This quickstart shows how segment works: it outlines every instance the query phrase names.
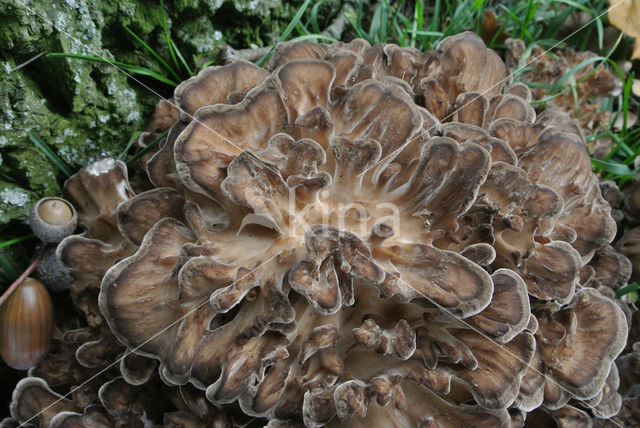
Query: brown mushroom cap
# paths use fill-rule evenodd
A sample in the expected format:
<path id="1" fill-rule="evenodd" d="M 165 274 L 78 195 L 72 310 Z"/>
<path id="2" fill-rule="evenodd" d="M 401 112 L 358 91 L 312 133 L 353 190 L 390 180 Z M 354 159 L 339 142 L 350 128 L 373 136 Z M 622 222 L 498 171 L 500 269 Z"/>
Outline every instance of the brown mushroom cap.
<path id="1" fill-rule="evenodd" d="M 147 382 L 153 375 L 157 369 L 156 361 L 140 355 L 138 355 L 130 351 L 129 353 L 125 354 L 120 361 L 120 371 L 125 381 L 131 385 L 141 385 Z"/>
<path id="2" fill-rule="evenodd" d="M 586 65 L 579 68 L 575 76 L 577 84 L 572 94 L 565 93 L 555 97 L 547 103 L 547 110 L 551 109 L 567 112 L 576 118 L 574 126 L 579 127 L 593 134 L 609 123 L 609 112 L 601 107 L 602 100 L 620 90 L 621 82 L 608 70 L 596 67 L 588 60 L 595 55 L 589 51 L 577 52 L 572 50 L 558 51 L 551 53 L 536 45 L 530 51 L 529 59 L 522 57 L 525 50 L 523 42 L 519 40 L 507 39 L 505 43 L 507 46 L 506 57 L 511 69 L 530 61 L 532 65 L 519 76 L 524 81 L 545 83 L 531 89 L 534 99 L 539 100 L 545 98 L 548 94 L 549 90 L 547 85 L 555 85 L 568 71 L 580 64 Z M 535 57 L 535 61 L 529 60 Z"/>
<path id="3" fill-rule="evenodd" d="M 133 249 L 130 244 L 122 239 L 118 231 L 115 213 L 118 205 L 132 197 L 133 193 L 127 179 L 127 169 L 123 162 L 110 159 L 104 159 L 83 168 L 65 183 L 64 191 L 68 198 L 77 208 L 79 222 L 86 230 L 84 234 L 68 236 L 57 248 L 56 254 L 62 264 L 70 270 L 75 279 L 72 287 L 77 293 L 88 287 L 96 288 L 102 276 L 115 260 L 131 255 Z"/>
<path id="4" fill-rule="evenodd" d="M 79 410 L 72 401 L 52 391 L 43 379 L 32 377 L 27 377 L 18 382 L 14 391 L 10 408 L 11 414 L 14 418 L 22 423 L 29 422 L 38 422 L 39 426 L 48 426 L 55 415 L 65 411 L 77 411 Z"/>
<path id="5" fill-rule="evenodd" d="M 585 411 L 572 406 L 567 405 L 552 412 L 551 415 L 554 421 L 555 421 L 559 428 L 577 428 L 588 427 L 592 425 L 591 419 Z"/>
<path id="6" fill-rule="evenodd" d="M 629 251 L 624 245 L 626 233 L 621 240 L 617 242 L 619 253 L 610 246 L 603 247 L 595 252 L 593 259 L 589 262 L 589 266 L 597 273 L 597 277 L 593 280 L 599 285 L 609 287 L 615 290 L 627 284 L 632 274 L 633 265 L 625 252 Z"/>
<path id="7" fill-rule="evenodd" d="M 59 412 L 51 421 L 50 428 L 90 428 L 94 427 L 105 428 L 109 428 L 114 425 L 108 416 L 106 411 L 101 406 L 95 405 L 86 407 L 82 414 L 70 411 Z"/>
<path id="8" fill-rule="evenodd" d="M 157 325 L 170 326 L 175 320 L 179 319 L 177 308 L 167 304 L 171 294 L 176 295 L 177 290 L 170 294 L 157 292 L 163 288 L 171 291 L 171 276 L 175 282 L 177 273 L 171 274 L 172 267 L 178 260 L 178 253 L 181 245 L 193 239 L 193 234 L 176 220 L 166 218 L 151 229 L 157 233 L 149 233 L 144 239 L 136 255 L 139 257 L 148 254 L 155 259 L 164 259 L 163 265 L 168 268 L 165 276 L 161 271 L 156 273 L 155 277 L 150 276 L 149 269 L 140 269 L 143 265 L 136 260 L 136 256 L 125 260 L 109 271 L 104 280 L 104 284 L 109 284 L 122 272 L 132 279 L 144 275 L 144 282 L 150 285 L 147 291 L 143 289 L 134 282 L 126 281 L 124 277 L 119 281 L 122 285 L 116 283 L 112 285 L 118 294 L 127 293 L 127 286 L 137 288 L 136 293 L 139 297 L 148 294 L 147 299 L 141 299 L 145 304 L 145 308 L 140 310 L 137 317 L 119 321 L 120 325 L 115 326 L 109 308 L 117 308 L 128 303 L 119 299 L 117 295 L 107 297 L 107 287 L 100 295 L 100 302 L 105 318 L 114 332 L 120 336 L 121 332 L 128 336 L 130 330 L 135 329 L 142 339 L 119 337 L 128 345 L 140 343 L 153 337 L 157 332 Z M 167 334 L 159 336 L 152 340 L 145 346 L 145 350 L 152 350 L 156 352 L 169 352 L 173 351 L 162 342 L 163 337 L 173 332 L 179 325 L 174 325 Z M 155 306 L 164 309 L 156 312 L 154 319 L 149 317 L 150 310 Z"/>
<path id="9" fill-rule="evenodd" d="M 430 424 L 434 426 L 459 427 L 467 426 L 490 427 L 507 427 L 509 423 L 509 417 L 506 411 L 490 411 L 477 406 L 457 405 L 452 405 L 435 394 L 427 394 L 422 387 L 408 383 L 404 388 L 406 392 L 407 410 L 401 410 L 389 405 L 384 407 L 373 402 L 360 418 L 351 418 L 348 423 L 351 427 L 365 428 L 374 425 L 385 426 L 397 428 Z M 344 419 L 340 418 L 329 424 L 328 427 L 335 427 L 344 426 Z M 352 399 L 351 403 L 345 401 L 345 404 L 353 406 L 357 403 L 356 399 Z"/>
<path id="10" fill-rule="evenodd" d="M 21 425 L 20 424 L 16 419 L 8 417 L 1 419 L 0 422 L 0 428 L 17 428 Z"/>
<path id="11" fill-rule="evenodd" d="M 463 32 L 463 33 L 443 39 L 436 48 L 437 59 L 430 66 L 439 83 L 446 94 L 450 104 L 454 103 L 461 92 L 476 91 L 485 93 L 488 98 L 501 92 L 502 87 L 508 76 L 508 71 L 505 65 L 495 52 L 486 48 L 480 37 L 471 32 Z M 429 98 L 430 94 L 425 94 L 425 98 Z"/>
<path id="12" fill-rule="evenodd" d="M 633 182 L 624 187 L 623 192 L 623 210 L 626 218 L 634 225 L 640 222 L 640 183 L 638 180 L 634 180 Z"/>
<path id="13" fill-rule="evenodd" d="M 538 345 L 536 349 L 528 367 L 521 381 L 518 395 L 514 403 L 514 407 L 524 411 L 529 412 L 539 407 L 543 403 L 545 388 L 545 378 L 543 361 Z M 532 319 L 536 319 L 534 316 Z"/>
<path id="14" fill-rule="evenodd" d="M 564 201 L 564 209 L 555 223 L 575 231 L 575 238 L 571 244 L 585 260 L 589 260 L 595 250 L 609 243 L 615 235 L 616 225 L 610 215 L 610 207 L 602 197 L 595 177 L 590 171 L 590 159 L 583 144 L 575 135 L 561 133 L 549 132 L 540 136 L 539 142 L 519 158 L 519 164 L 528 174 L 530 178 L 538 183 L 548 186 L 559 194 Z"/>
<path id="15" fill-rule="evenodd" d="M 577 292 L 571 305 L 552 314 L 547 313 L 537 317 L 541 325 L 536 334 L 546 372 L 551 378 L 547 383 L 552 382 L 551 386 L 560 388 L 565 396 L 568 392 L 577 399 L 589 399 L 601 390 L 608 376 L 613 359 L 620 353 L 626 343 L 627 326 L 624 314 L 617 304 L 594 289 L 586 288 Z"/>
<path id="16" fill-rule="evenodd" d="M 165 217 L 172 217 L 180 220 L 184 219 L 183 212 L 184 197 L 176 190 L 169 188 L 158 188 L 151 191 L 143 193 L 119 204 L 117 213 L 118 219 L 118 226 L 120 233 L 134 245 L 139 246 L 145 235 L 154 224 Z"/>
<path id="17" fill-rule="evenodd" d="M 174 97 L 182 119 L 186 120 L 192 118 L 198 109 L 205 106 L 227 103 L 229 94 L 238 93 L 245 93 L 259 84 L 267 77 L 268 73 L 263 69 L 247 61 L 239 60 L 227 66 L 212 66 L 200 71 L 197 76 L 183 82 L 176 88 Z"/>
<path id="18" fill-rule="evenodd" d="M 145 401 L 124 380 L 137 384 L 154 381 L 155 359 L 160 379 L 167 385 L 181 386 L 174 400 L 184 407 L 161 417 L 168 424 L 229 423 L 215 408 L 238 409 L 249 418 L 263 418 L 269 426 L 425 426 L 507 426 L 510 405 L 519 417 L 541 406 L 559 410 L 571 399 L 599 401 L 605 413 L 616 398 L 600 393 L 626 337 L 625 317 L 610 297 L 577 284 L 589 269 L 596 271 L 616 230 L 579 133 L 564 116 L 552 112 L 537 118 L 526 86 L 508 83 L 506 66 L 477 36 L 467 33 L 442 40 L 436 52 L 423 53 L 390 45 L 370 46 L 362 40 L 330 46 L 311 43 L 284 44 L 276 49 L 268 72 L 243 61 L 206 70 L 178 87 L 175 98 L 185 112 L 145 167 L 155 188 L 135 195 L 127 183 L 126 168 L 116 161 L 101 161 L 82 170 L 65 188 L 79 208 L 86 235 L 67 238 L 57 251 L 87 292 L 76 298 L 89 315 L 92 307 L 84 299 L 100 280 L 100 316 L 75 356 L 85 366 L 96 366 L 112 349 L 108 331 L 137 354 L 121 363 L 122 378 L 104 385 L 101 399 L 112 389 L 133 403 Z M 135 411 L 102 403 L 113 420 Z M 91 198 L 81 195 L 94 188 Z"/>
<path id="19" fill-rule="evenodd" d="M 616 244 L 616 249 L 623 255 L 628 258 L 631 263 L 632 271 L 630 279 L 636 281 L 640 280 L 640 228 L 636 227 L 628 230 Z"/>
<path id="20" fill-rule="evenodd" d="M 618 389 L 620 385 L 620 379 L 618 369 L 616 364 L 612 364 L 611 369 L 602 391 L 602 394 L 598 403 L 588 403 L 595 406 L 594 413 L 597 417 L 605 419 L 610 418 L 618 414 L 622 405 L 622 398 L 618 392 Z"/>
<path id="21" fill-rule="evenodd" d="M 469 321 L 489 336 L 499 343 L 509 342 L 514 336 L 522 331 L 527 327 L 531 315 L 526 286 L 523 280 L 511 270 L 505 269 L 498 269 L 492 275 L 494 290 L 490 305 L 480 313 L 471 317 Z"/>

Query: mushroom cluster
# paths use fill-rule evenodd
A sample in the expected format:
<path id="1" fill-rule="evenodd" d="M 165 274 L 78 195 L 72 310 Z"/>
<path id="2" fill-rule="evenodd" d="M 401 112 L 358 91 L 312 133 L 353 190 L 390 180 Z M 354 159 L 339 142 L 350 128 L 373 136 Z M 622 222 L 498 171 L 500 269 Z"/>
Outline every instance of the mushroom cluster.
<path id="1" fill-rule="evenodd" d="M 627 323 L 623 311 L 597 281 L 596 257 L 612 240 L 617 229 L 595 177 L 580 129 L 565 113 L 556 110 L 535 114 L 527 86 L 511 82 L 505 63 L 471 32 L 444 39 L 433 53 L 388 44 L 372 46 L 361 40 L 330 45 L 301 42 L 280 44 L 266 70 L 241 60 L 207 69 L 177 87 L 174 98 L 181 114 L 157 152 L 144 163 L 151 189 L 135 194 L 124 163 L 107 158 L 86 167 L 68 181 L 64 189 L 86 231 L 61 241 L 56 254 L 73 275 L 72 295 L 100 305 L 94 321 L 102 326 L 100 336 L 76 350 L 121 353 L 119 346 L 108 346 L 113 335 L 133 353 L 121 361 L 119 376 L 101 386 L 93 405 L 65 409 L 49 419 L 52 426 L 94 421 L 117 425 L 108 391 L 138 403 L 158 378 L 173 392 L 175 411 L 157 416 L 136 403 L 128 408 L 140 419 L 175 426 L 302 426 L 399 427 L 522 426 L 530 412 L 551 412 L 557 421 L 587 411 L 602 419 L 616 414 L 620 406 L 614 360 L 626 343 Z M 56 396 L 43 381 L 33 377 L 23 381 L 14 394 L 14 409 L 34 393 Z"/>
<path id="2" fill-rule="evenodd" d="M 602 106 L 602 101 L 606 98 L 614 96 L 621 92 L 621 82 L 611 72 L 594 61 L 597 55 L 588 51 L 579 52 L 569 49 L 563 52 L 549 52 L 535 44 L 527 56 L 525 43 L 518 39 L 506 39 L 506 64 L 519 72 L 521 80 L 536 83 L 531 89 L 534 100 L 545 104 L 547 108 L 560 109 L 577 120 L 582 130 L 588 134 L 596 134 L 601 129 L 606 128 L 610 120 L 610 111 Z M 589 142 L 588 150 L 593 156 L 600 159 L 608 155 L 615 145 L 611 139 L 599 138 Z"/>

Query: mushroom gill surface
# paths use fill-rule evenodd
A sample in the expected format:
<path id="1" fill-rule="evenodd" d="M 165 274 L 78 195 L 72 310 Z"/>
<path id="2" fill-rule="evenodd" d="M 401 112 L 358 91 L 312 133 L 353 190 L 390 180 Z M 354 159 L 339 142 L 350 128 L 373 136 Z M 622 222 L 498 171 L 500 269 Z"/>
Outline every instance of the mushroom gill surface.
<path id="1" fill-rule="evenodd" d="M 136 353 L 159 361 L 159 373 L 164 384 L 205 391 L 206 398 L 217 406 L 235 406 L 270 427 L 329 426 L 419 427 L 510 426 L 513 415 L 543 407 L 556 411 L 571 400 L 586 401 L 600 394 L 627 337 L 625 315 L 610 297 L 580 283 L 580 270 L 614 238 L 615 224 L 591 169 L 582 134 L 575 134 L 561 111 L 536 116 L 527 87 L 509 82 L 505 63 L 470 32 L 444 39 L 434 53 L 390 45 L 370 46 L 362 40 L 326 46 L 307 42 L 281 44 L 265 70 L 243 61 L 208 69 L 177 87 L 174 98 L 182 113 L 157 152 L 145 164 L 153 189 L 133 195 L 121 162 L 104 160 L 84 168 L 68 182 L 67 193 L 75 194 L 102 176 L 115 177 L 102 191 L 112 203 L 76 207 L 87 232 L 63 240 L 57 251 L 83 290 L 100 285 L 99 308 L 116 339 Z M 127 389 L 153 375 L 151 369 L 137 378 L 133 372 L 102 387 Z M 165 414 L 165 421 L 192 420 L 186 413 Z M 606 415 L 620 401 L 607 397 Z"/>

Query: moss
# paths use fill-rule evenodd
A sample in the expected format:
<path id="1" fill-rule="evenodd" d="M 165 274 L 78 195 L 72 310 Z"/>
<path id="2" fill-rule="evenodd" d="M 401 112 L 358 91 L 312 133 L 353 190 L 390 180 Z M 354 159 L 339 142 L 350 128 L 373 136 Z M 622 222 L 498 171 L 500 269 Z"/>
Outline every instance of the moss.
<path id="1" fill-rule="evenodd" d="M 24 218 L 28 215 L 31 205 L 38 200 L 38 195 L 34 192 L 30 192 L 19 186 L 2 180 L 0 180 L 0 222 L 7 223 L 15 218 Z"/>
<path id="2" fill-rule="evenodd" d="M 16 168 L 24 172 L 25 179 L 29 182 L 29 186 L 31 190 L 39 195 L 48 196 L 59 194 L 61 189 L 58 183 L 58 178 L 64 177 L 56 170 L 52 170 L 46 157 L 34 147 L 25 146 L 17 148 L 9 153 L 7 157 L 7 162 L 14 163 Z M 47 171 L 43 175 L 42 171 Z"/>
<path id="3" fill-rule="evenodd" d="M 122 146 L 120 139 L 142 124 L 141 107 L 136 101 L 136 94 L 121 76 L 110 73 L 103 78 L 106 88 L 102 89 L 89 77 L 90 71 L 81 66 L 74 69 L 73 73 L 58 77 L 59 88 L 68 85 L 71 94 L 61 103 L 56 95 L 62 91 L 52 91 L 45 95 L 41 89 L 41 81 L 34 80 L 26 73 L 7 73 L 0 76 L 0 122 L 3 128 L 0 140 L 3 162 L 0 168 L 3 174 L 21 183 L 24 191 L 41 196 L 58 194 L 60 190 L 59 181 L 64 177 L 50 161 L 34 147 L 28 138 L 29 134 L 35 133 L 73 169 L 101 157 L 115 155 Z M 0 224 L 15 218 L 25 219 L 28 209 L 9 209 L 5 200 L 0 199 Z M 12 67 L 13 63 L 2 63 L 6 71 Z M 86 84 L 81 85 L 73 79 L 86 79 Z M 0 183 L 0 192 L 7 187 Z"/>
<path id="4" fill-rule="evenodd" d="M 171 96 L 172 88 L 148 78 L 137 78 L 144 86 L 140 85 L 112 66 L 73 59 L 41 57 L 16 71 L 11 70 L 42 52 L 60 52 L 92 55 L 160 69 L 160 65 L 124 31 L 125 26 L 133 30 L 165 58 L 170 58 L 162 32 L 163 15 L 157 2 L 142 0 L 105 1 L 73 0 L 26 0 L 27 7 L 23 7 L 23 0 L 0 0 L 0 172 L 7 180 L 0 182 L 0 193 L 27 195 L 26 205 L 43 196 L 59 193 L 64 176 L 28 139 L 29 133 L 35 133 L 75 171 L 84 164 L 103 157 L 118 155 L 134 131 L 142 129 L 160 95 Z M 167 24 L 177 45 L 191 64 L 196 65 L 214 58 L 221 43 L 227 43 L 238 48 L 272 43 L 299 7 L 299 1 L 294 5 L 283 0 L 168 0 L 165 5 L 169 16 Z M 10 198 L 0 199 L 0 225 L 16 219 L 25 220 L 29 206 L 11 204 Z"/>

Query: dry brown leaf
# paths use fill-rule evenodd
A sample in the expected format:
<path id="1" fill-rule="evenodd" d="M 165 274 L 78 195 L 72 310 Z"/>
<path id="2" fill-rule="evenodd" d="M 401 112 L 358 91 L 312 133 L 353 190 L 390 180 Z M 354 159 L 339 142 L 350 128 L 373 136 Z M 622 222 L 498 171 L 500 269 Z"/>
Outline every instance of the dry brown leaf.
<path id="1" fill-rule="evenodd" d="M 635 38 L 634 49 L 631 56 L 631 59 L 640 59 L 640 0 L 609 0 L 610 7 L 608 13 L 608 17 L 611 24 L 629 36 Z"/>

